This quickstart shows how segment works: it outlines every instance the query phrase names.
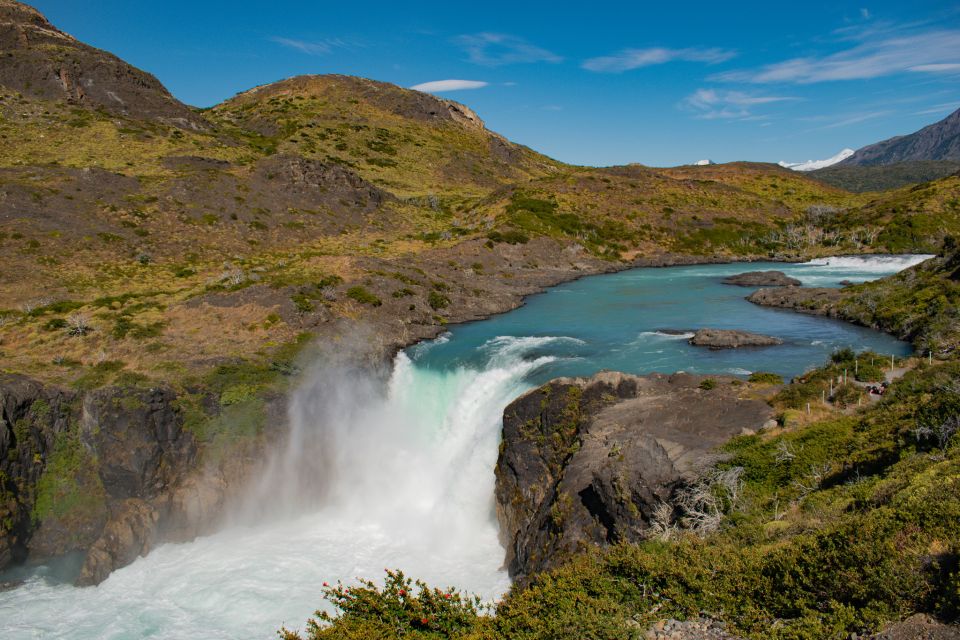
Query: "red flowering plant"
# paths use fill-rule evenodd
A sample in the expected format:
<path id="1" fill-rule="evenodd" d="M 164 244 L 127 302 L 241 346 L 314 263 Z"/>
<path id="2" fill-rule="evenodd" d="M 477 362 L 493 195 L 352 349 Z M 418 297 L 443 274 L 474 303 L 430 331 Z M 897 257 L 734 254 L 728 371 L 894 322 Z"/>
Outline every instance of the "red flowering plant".
<path id="1" fill-rule="evenodd" d="M 462 594 L 450 588 L 443 590 L 430 587 L 420 580 L 414 581 L 406 577 L 403 572 L 386 570 L 386 579 L 382 588 L 368 580 L 360 580 L 358 585 L 346 587 L 339 581 L 333 587 L 324 583 L 323 593 L 326 600 L 332 604 L 337 613 L 317 611 L 314 618 L 307 621 L 306 636 L 282 628 L 278 635 L 285 640 L 316 640 L 338 637 L 347 630 L 359 631 L 365 638 L 369 634 L 383 634 L 379 637 L 456 637 L 475 631 L 486 619 L 485 608 L 479 597 Z"/>

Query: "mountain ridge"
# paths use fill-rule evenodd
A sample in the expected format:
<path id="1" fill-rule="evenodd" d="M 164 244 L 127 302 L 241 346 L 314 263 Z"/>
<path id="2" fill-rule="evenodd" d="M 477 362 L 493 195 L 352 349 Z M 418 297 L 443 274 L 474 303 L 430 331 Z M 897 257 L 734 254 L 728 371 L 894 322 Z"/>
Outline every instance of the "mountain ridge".
<path id="1" fill-rule="evenodd" d="M 960 108 L 943 119 L 910 134 L 894 137 L 859 149 L 851 156 L 838 164 L 842 166 L 866 166 L 887 165 L 907 161 L 960 161 Z"/>

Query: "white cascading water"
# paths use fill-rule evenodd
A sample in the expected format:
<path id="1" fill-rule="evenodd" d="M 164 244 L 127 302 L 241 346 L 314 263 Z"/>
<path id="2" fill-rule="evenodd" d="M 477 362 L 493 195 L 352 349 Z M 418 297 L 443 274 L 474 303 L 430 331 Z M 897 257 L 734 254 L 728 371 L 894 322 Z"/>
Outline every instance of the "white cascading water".
<path id="1" fill-rule="evenodd" d="M 557 338 L 496 338 L 487 343 L 488 363 L 483 370 L 464 368 L 440 371 L 417 367 L 405 353 L 398 354 L 387 380 L 347 365 L 328 362 L 312 368 L 290 402 L 291 437 L 289 446 L 273 460 L 236 516 L 237 524 L 217 534 L 179 545 L 165 545 L 112 575 L 98 587 L 79 589 L 33 577 L 22 587 L 0 594 L 0 626 L 11 638 L 138 639 L 144 637 L 226 639 L 271 637 L 280 624 L 297 629 L 322 602 L 320 584 L 362 577 L 381 580 L 384 568 L 398 568 L 438 586 L 452 585 L 493 600 L 509 587 L 493 504 L 494 469 L 503 407 L 529 387 L 524 376 L 555 358 L 530 356 L 532 351 Z"/>

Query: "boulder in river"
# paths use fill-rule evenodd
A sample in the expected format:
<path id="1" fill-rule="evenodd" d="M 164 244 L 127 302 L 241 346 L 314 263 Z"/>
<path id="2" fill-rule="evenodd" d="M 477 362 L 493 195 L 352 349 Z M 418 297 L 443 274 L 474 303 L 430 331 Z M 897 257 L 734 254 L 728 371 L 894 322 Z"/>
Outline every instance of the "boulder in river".
<path id="1" fill-rule="evenodd" d="M 736 330 L 728 330 L 704 328 L 697 331 L 688 343 L 695 346 L 705 346 L 713 350 L 754 346 L 769 346 L 780 345 L 783 341 L 779 338 Z"/>
<path id="2" fill-rule="evenodd" d="M 634 376 L 615 372 L 602 372 L 590 378 L 559 378 L 513 401 L 504 411 L 502 446 L 496 469 L 497 512 L 510 575 L 520 580 L 557 565 L 584 547 L 642 540 L 650 535 L 656 509 L 675 502 L 676 494 L 712 470 L 721 457 L 712 451 L 744 429 L 759 430 L 770 420 L 773 410 L 763 399 L 741 397 L 742 383 L 729 377 L 706 377 L 686 374 Z"/>
<path id="3" fill-rule="evenodd" d="M 742 273 L 727 277 L 722 282 L 725 284 L 747 287 L 768 287 L 791 286 L 799 286 L 802 284 L 800 280 L 787 276 L 781 271 L 769 270 L 771 271 L 759 271 Z"/>

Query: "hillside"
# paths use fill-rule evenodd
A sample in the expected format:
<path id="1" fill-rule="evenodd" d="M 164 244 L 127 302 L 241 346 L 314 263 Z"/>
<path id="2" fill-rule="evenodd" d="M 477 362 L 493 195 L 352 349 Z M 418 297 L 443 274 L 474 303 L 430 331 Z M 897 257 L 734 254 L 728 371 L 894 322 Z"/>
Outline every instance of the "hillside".
<path id="1" fill-rule="evenodd" d="M 833 166 L 811 172 L 810 176 L 824 183 L 849 191 L 857 193 L 888 190 L 935 180 L 960 172 L 960 161 L 919 160 L 902 162 L 886 165 L 859 166 L 849 165 Z"/>
<path id="2" fill-rule="evenodd" d="M 914 133 L 896 137 L 861 148 L 850 157 L 841 162 L 836 166 L 865 166 L 888 165 L 900 162 L 921 161 L 960 161 L 960 109 L 938 122 L 930 125 Z"/>

